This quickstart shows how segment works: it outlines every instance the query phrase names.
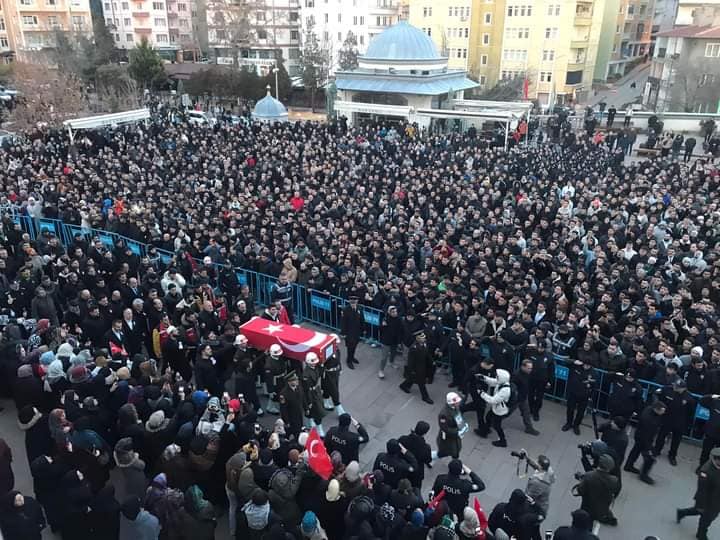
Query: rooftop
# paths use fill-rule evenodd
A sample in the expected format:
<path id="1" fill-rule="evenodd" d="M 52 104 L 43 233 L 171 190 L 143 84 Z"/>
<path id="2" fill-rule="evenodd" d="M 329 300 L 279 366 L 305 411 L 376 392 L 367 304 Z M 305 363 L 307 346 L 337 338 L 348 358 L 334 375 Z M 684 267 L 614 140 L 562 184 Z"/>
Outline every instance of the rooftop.
<path id="1" fill-rule="evenodd" d="M 366 52 L 362 57 L 363 59 L 374 60 L 438 60 L 443 58 L 439 53 L 432 39 L 420 29 L 411 25 L 404 20 L 383 31 L 371 41 Z"/>
<path id="2" fill-rule="evenodd" d="M 705 26 L 690 25 L 686 26 L 680 26 L 668 31 L 658 33 L 658 37 L 675 37 L 699 39 L 720 39 L 720 26 L 713 26 L 707 25 Z"/>

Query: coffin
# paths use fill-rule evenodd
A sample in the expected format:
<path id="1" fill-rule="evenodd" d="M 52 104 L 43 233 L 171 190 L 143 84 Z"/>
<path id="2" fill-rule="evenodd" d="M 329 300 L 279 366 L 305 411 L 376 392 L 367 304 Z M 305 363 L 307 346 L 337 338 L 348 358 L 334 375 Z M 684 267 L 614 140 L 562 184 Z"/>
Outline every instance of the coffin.
<path id="1" fill-rule="evenodd" d="M 254 317 L 240 327 L 240 332 L 247 337 L 250 346 L 258 350 L 267 351 L 271 345 L 276 343 L 281 346 L 285 357 L 304 362 L 307 352 L 315 352 L 322 363 L 335 354 L 339 344 L 337 338 L 331 335 L 298 326 L 281 324 L 258 317 Z"/>

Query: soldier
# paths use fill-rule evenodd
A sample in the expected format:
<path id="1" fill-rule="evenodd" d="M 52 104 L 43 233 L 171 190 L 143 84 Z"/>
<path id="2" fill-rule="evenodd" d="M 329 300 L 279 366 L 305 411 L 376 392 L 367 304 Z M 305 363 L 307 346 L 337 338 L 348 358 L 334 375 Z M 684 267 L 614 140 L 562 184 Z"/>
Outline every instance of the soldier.
<path id="1" fill-rule="evenodd" d="M 348 305 L 343 309 L 341 321 L 341 333 L 344 337 L 347 351 L 347 364 L 349 369 L 354 369 L 354 364 L 359 363 L 354 356 L 363 331 L 364 321 L 364 317 L 358 307 L 359 296 L 350 296 Z"/>
<path id="2" fill-rule="evenodd" d="M 668 457 L 671 466 L 677 466 L 676 457 L 680 442 L 689 422 L 691 422 L 696 409 L 696 401 L 687 391 L 687 386 L 684 380 L 680 379 L 673 384 L 656 390 L 656 397 L 667 406 L 667 411 L 662 420 L 662 424 L 655 443 L 653 454 L 657 457 L 662 452 L 667 436 L 671 434 L 671 442 Z"/>
<path id="3" fill-rule="evenodd" d="M 339 381 L 341 370 L 341 353 L 338 345 L 331 357 L 327 358 L 323 366 L 322 386 L 323 394 L 323 405 L 326 410 L 330 411 L 335 409 L 338 416 L 346 413 L 340 401 L 339 392 Z M 339 346 L 339 337 L 335 334 L 330 334 L 337 339 L 337 343 Z"/>
<path id="4" fill-rule="evenodd" d="M 285 428 L 288 434 L 293 436 L 297 439 L 303 427 L 304 411 L 304 399 L 303 390 L 300 384 L 298 375 L 295 371 L 291 371 L 286 378 L 287 383 L 279 393 L 278 398 L 280 405 L 280 411 L 281 417 L 285 424 Z"/>
<path id="5" fill-rule="evenodd" d="M 678 523 L 685 517 L 699 515 L 700 519 L 696 536 L 697 540 L 708 540 L 707 530 L 720 512 L 720 448 L 714 448 L 710 453 L 710 460 L 701 467 L 698 473 L 698 481 L 694 506 L 684 509 L 676 509 L 676 522 Z"/>
<path id="6" fill-rule="evenodd" d="M 302 374 L 302 382 L 304 397 L 304 404 L 305 414 L 309 421 L 310 427 L 317 427 L 318 433 L 323 438 L 325 435 L 321 422 L 326 413 L 322 404 L 322 369 L 319 365 L 319 359 L 316 353 L 312 352 L 307 352 L 305 360 L 305 364 Z"/>
<path id="7" fill-rule="evenodd" d="M 278 414 L 279 410 L 276 403 L 279 393 L 282 389 L 284 382 L 284 378 L 288 370 L 287 361 L 282 355 L 283 351 L 279 344 L 272 344 L 266 356 L 264 370 L 265 390 L 268 397 L 268 404 L 265 410 L 271 414 Z"/>
<path id="8" fill-rule="evenodd" d="M 359 445 L 369 442 L 369 435 L 365 428 L 356 420 L 346 413 L 339 415 L 338 425 L 329 429 L 325 438 L 325 445 L 329 454 L 336 449 L 341 454 L 343 463 L 347 465 L 352 461 L 359 461 Z M 349 429 L 351 424 L 356 428 L 357 433 L 353 432 Z"/>
<path id="9" fill-rule="evenodd" d="M 409 393 L 413 384 L 417 384 L 420 390 L 423 401 L 431 405 L 435 402 L 429 397 L 426 387 L 427 376 L 432 363 L 432 359 L 429 351 L 426 345 L 426 338 L 424 330 L 420 330 L 415 333 L 415 341 L 408 352 L 408 361 L 405 374 L 405 380 L 399 386 L 404 392 Z"/>
<path id="10" fill-rule="evenodd" d="M 572 429 L 576 435 L 580 434 L 580 425 L 584 417 L 585 411 L 596 384 L 594 377 L 592 366 L 588 361 L 575 360 L 570 367 L 570 372 L 567 385 L 567 397 L 566 424 L 562 427 L 562 431 L 567 431 Z"/>
<path id="11" fill-rule="evenodd" d="M 628 419 L 637 413 L 642 403 L 642 388 L 635 378 L 635 369 L 629 368 L 625 374 L 618 372 L 612 377 L 613 387 L 613 391 L 608 402 L 608 408 L 611 416 L 620 416 Z"/>

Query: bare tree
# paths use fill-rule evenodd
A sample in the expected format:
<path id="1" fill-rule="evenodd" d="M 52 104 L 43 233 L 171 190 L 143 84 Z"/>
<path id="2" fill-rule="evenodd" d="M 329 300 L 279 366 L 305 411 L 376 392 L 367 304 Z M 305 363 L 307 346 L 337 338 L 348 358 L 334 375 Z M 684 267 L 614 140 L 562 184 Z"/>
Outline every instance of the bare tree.
<path id="1" fill-rule="evenodd" d="M 720 65 L 710 59 L 702 58 L 690 62 L 684 61 L 676 62 L 671 75 L 671 81 L 669 110 L 681 112 L 715 112 L 720 96 Z"/>
<path id="2" fill-rule="evenodd" d="M 238 66 L 241 49 L 248 47 L 257 40 L 258 28 L 253 17 L 257 10 L 264 7 L 265 2 L 258 0 L 212 0 L 207 3 L 208 37 L 210 48 L 230 50 L 233 58 L 233 65 Z"/>

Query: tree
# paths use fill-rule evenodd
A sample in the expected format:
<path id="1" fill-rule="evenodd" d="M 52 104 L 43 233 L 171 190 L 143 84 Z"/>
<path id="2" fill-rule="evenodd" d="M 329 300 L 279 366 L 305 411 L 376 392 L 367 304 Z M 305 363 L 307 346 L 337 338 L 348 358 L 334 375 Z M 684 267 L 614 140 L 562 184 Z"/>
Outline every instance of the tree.
<path id="1" fill-rule="evenodd" d="M 358 52 L 357 45 L 358 47 L 357 39 L 353 32 L 349 31 L 343 43 L 338 55 L 338 63 L 340 71 L 350 71 L 356 69 L 358 66 Z"/>
<path id="2" fill-rule="evenodd" d="M 278 99 L 286 104 L 290 97 L 292 90 L 292 84 L 288 73 L 284 65 L 284 60 L 282 56 L 282 50 L 278 48 L 276 56 L 276 66 L 279 70 L 277 75 L 278 87 Z M 266 76 L 262 79 L 261 84 L 262 96 L 266 95 L 266 89 L 267 85 L 271 85 L 273 97 L 275 94 L 275 75 L 271 68 Z"/>
<path id="3" fill-rule="evenodd" d="M 498 81 L 493 87 L 483 90 L 473 96 L 473 99 L 499 101 L 516 101 L 524 99 L 524 82 L 526 78 L 532 82 L 532 76 L 529 71 L 528 74 L 522 73 L 512 78 Z"/>
<path id="4" fill-rule="evenodd" d="M 98 97 L 107 107 L 112 112 L 138 108 L 140 104 L 138 99 L 137 84 L 129 75 L 127 66 L 115 64 L 109 64 L 98 67 L 95 74 L 96 90 Z"/>
<path id="5" fill-rule="evenodd" d="M 705 57 L 689 62 L 678 59 L 674 63 L 669 82 L 671 86 L 668 90 L 670 100 L 667 110 L 678 112 L 716 112 L 720 96 L 720 67 L 717 63 Z"/>
<path id="6" fill-rule="evenodd" d="M 318 89 L 322 88 L 326 83 L 328 79 L 329 66 L 331 65 L 329 51 L 321 46 L 315 33 L 313 24 L 309 24 L 306 29 L 300 53 L 299 65 L 304 85 L 306 89 L 310 91 L 311 97 L 311 107 L 313 114 L 315 111 L 315 97 Z"/>
<path id="7" fill-rule="evenodd" d="M 39 122 L 57 126 L 67 119 L 75 117 L 87 109 L 83 94 L 81 82 L 74 73 L 59 70 L 40 65 L 17 62 L 13 67 L 13 84 L 21 96 L 12 112 L 12 117 L 14 128 L 20 130 L 29 130 L 35 128 Z"/>
<path id="8" fill-rule="evenodd" d="M 216 48 L 216 55 L 221 56 L 217 49 L 229 49 L 233 58 L 233 64 L 239 67 L 240 50 L 249 46 L 257 38 L 257 28 L 253 25 L 251 16 L 260 8 L 258 1 L 248 0 L 241 2 L 230 0 L 210 0 L 206 4 L 209 40 Z"/>
<path id="9" fill-rule="evenodd" d="M 166 79 L 162 60 L 157 52 L 148 42 L 146 38 L 143 38 L 140 44 L 130 51 L 128 73 L 143 89 L 148 89 L 161 83 Z"/>

